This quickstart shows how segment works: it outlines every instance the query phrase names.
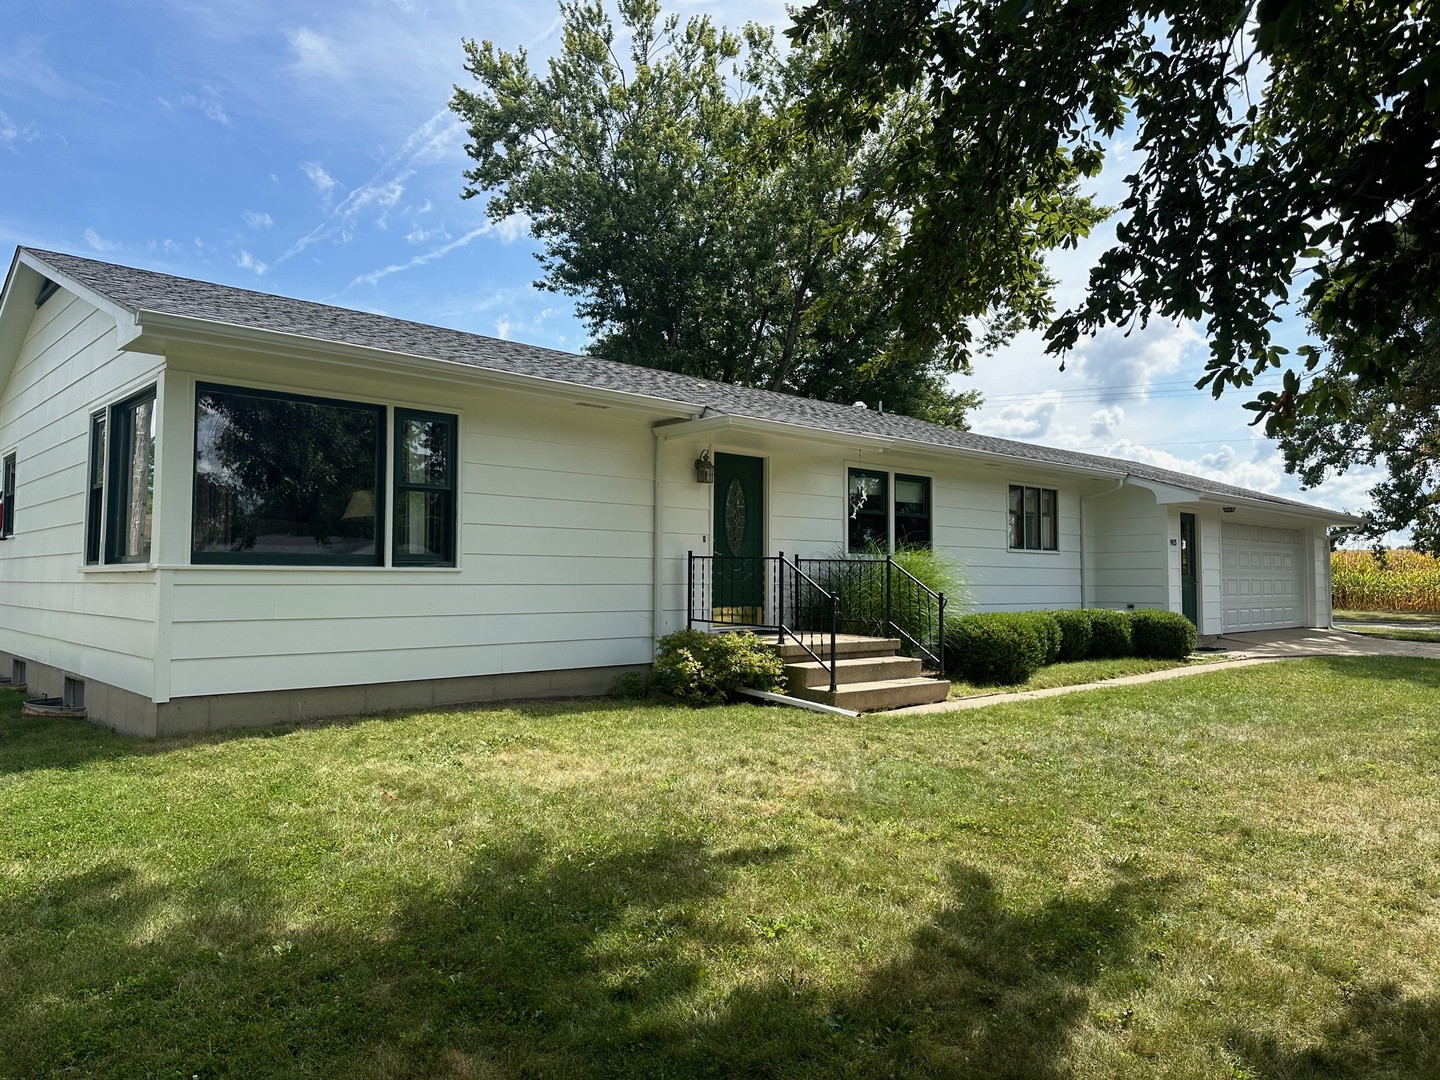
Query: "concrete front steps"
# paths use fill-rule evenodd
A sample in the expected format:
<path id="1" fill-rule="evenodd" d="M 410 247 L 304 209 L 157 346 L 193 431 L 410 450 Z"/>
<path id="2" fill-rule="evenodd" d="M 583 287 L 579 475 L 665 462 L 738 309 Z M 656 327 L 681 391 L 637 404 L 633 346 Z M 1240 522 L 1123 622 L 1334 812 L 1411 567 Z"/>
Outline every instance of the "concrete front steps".
<path id="1" fill-rule="evenodd" d="M 879 711 L 945 701 L 951 687 L 949 681 L 923 677 L 921 660 L 897 655 L 901 642 L 897 639 L 836 635 L 836 690 L 831 693 L 829 672 L 799 645 L 789 641 L 778 647 L 786 666 L 788 693 L 792 696 L 856 711 Z M 829 641 L 827 636 L 813 651 L 823 656 L 828 653 Z"/>

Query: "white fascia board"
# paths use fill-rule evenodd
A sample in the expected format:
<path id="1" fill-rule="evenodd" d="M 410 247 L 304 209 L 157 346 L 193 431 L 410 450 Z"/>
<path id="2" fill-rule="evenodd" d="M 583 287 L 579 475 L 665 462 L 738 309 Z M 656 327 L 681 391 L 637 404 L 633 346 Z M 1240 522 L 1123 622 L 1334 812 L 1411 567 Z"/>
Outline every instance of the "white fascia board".
<path id="1" fill-rule="evenodd" d="M 812 443 L 816 442 L 868 449 L 884 450 L 897 446 L 897 441 L 887 437 L 852 434 L 779 421 L 711 412 L 688 420 L 668 421 L 654 425 L 652 431 L 657 438 L 669 438 L 727 431 Z"/>
<path id="2" fill-rule="evenodd" d="M 413 374 L 417 369 L 436 379 L 470 385 L 494 385 L 543 396 L 553 404 L 560 395 L 589 403 L 682 417 L 698 415 L 702 406 L 530 375 L 517 374 L 459 362 L 353 344 L 332 342 L 301 335 L 223 323 L 203 318 L 142 310 L 137 316 L 142 333 L 123 347 L 138 351 L 166 353 L 171 345 L 248 351 L 376 371 Z"/>

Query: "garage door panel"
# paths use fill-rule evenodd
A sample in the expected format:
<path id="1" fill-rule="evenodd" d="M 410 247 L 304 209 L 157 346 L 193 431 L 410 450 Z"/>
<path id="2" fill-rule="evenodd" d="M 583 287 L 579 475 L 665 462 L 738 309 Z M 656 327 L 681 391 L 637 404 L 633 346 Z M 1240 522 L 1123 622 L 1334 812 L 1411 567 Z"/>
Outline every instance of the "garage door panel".
<path id="1" fill-rule="evenodd" d="M 1224 629 L 1236 631 L 1284 628 L 1303 625 L 1305 616 L 1301 598 L 1302 539 L 1299 530 L 1230 523 L 1222 526 L 1222 607 Z"/>

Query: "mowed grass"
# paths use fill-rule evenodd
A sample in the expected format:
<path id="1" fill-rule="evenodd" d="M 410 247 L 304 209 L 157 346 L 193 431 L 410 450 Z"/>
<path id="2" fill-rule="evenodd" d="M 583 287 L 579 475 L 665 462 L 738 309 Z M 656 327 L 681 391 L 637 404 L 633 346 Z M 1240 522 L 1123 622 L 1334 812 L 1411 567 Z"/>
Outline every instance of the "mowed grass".
<path id="1" fill-rule="evenodd" d="M 0 739 L 0 1076 L 231 1077 L 1420 1077 L 1440 1072 L 1440 664 L 1417 658 L 1297 661 L 939 716 L 847 719 L 756 706 L 707 710 L 577 703 L 426 714 L 324 727 L 147 745 L 76 723 L 22 720 L 8 695 Z"/>
<path id="2" fill-rule="evenodd" d="M 1026 682 L 1013 685 L 976 684 L 963 680 L 953 680 L 949 698 L 972 697 L 1083 685 L 1187 666 L 1202 666 L 1216 661 L 1208 658 L 1193 658 L 1181 661 L 1127 657 L 1123 658 L 1097 659 L 1047 665 L 1041 668 Z"/>

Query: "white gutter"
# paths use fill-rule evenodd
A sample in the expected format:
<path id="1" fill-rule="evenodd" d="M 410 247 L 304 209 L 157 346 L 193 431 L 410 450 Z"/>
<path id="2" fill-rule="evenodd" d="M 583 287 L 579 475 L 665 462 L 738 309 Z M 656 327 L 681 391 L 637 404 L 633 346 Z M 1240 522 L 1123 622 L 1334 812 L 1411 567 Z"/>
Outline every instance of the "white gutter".
<path id="1" fill-rule="evenodd" d="M 656 657 L 658 650 L 658 641 L 661 636 L 663 614 L 664 520 L 664 503 L 662 473 L 663 451 L 667 438 L 656 431 L 653 460 L 652 569 L 652 662 Z"/>
<path id="2" fill-rule="evenodd" d="M 1086 542 L 1086 505 L 1093 499 L 1113 494 L 1122 488 L 1126 484 L 1127 476 L 1121 475 L 1117 480 L 1113 488 L 1106 489 L 1081 498 L 1079 502 L 1080 517 L 1079 577 L 1080 599 L 1080 608 L 1086 608 L 1085 586 L 1086 578 L 1085 564 Z"/>

